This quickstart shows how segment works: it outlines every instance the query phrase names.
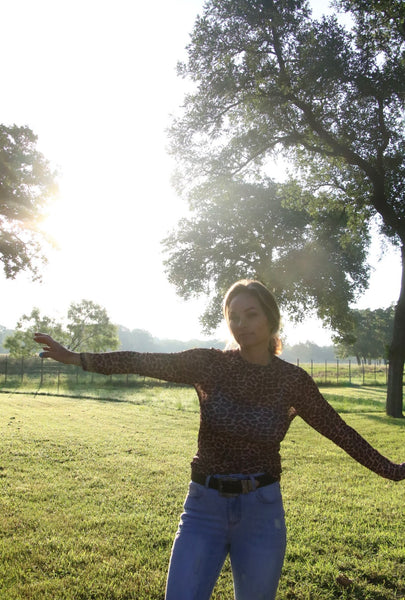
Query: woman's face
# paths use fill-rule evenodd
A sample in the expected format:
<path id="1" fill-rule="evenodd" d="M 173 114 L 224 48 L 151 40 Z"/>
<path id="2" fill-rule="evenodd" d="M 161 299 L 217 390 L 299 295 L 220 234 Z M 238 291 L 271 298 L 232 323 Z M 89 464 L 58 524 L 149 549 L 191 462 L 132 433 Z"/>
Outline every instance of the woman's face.
<path id="1" fill-rule="evenodd" d="M 266 315 L 259 301 L 252 294 L 242 292 L 233 298 L 229 304 L 228 311 L 228 325 L 233 336 L 242 350 L 257 347 L 267 351 L 269 347 L 271 338 L 269 323 Z"/>

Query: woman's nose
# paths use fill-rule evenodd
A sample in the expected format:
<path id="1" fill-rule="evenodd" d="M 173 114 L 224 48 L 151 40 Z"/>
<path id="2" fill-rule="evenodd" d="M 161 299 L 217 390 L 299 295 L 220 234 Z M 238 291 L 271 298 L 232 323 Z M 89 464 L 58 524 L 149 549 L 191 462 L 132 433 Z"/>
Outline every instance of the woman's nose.
<path id="1" fill-rule="evenodd" d="M 244 327 L 246 323 L 246 319 L 242 316 L 237 319 L 237 326 L 239 329 L 244 328 Z"/>

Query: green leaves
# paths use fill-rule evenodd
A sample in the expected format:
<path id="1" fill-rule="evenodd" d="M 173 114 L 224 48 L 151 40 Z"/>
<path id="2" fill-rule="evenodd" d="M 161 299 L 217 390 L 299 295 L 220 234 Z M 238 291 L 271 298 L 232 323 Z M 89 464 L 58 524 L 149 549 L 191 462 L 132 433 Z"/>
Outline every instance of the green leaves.
<path id="1" fill-rule="evenodd" d="M 113 350 L 117 348 L 119 344 L 117 333 L 117 327 L 111 324 L 106 310 L 102 307 L 89 300 L 83 300 L 79 303 L 72 303 L 69 308 L 68 313 L 68 320 L 66 328 L 69 338 L 68 348 L 74 351 L 85 351 L 100 352 L 108 349 Z"/>
<path id="2" fill-rule="evenodd" d="M 55 173 L 51 171 L 48 163 L 36 147 L 37 138 L 28 127 L 21 127 L 0 125 L 0 259 L 3 263 L 6 278 L 14 278 L 21 270 L 29 270 L 36 279 L 39 275 L 39 264 L 46 261 L 41 249 L 45 236 L 40 230 L 39 225 L 44 206 L 57 194 L 57 187 L 55 181 Z"/>
<path id="3" fill-rule="evenodd" d="M 336 329 L 344 325 L 349 302 L 353 301 L 357 289 L 366 287 L 368 269 L 365 265 L 364 238 L 350 235 L 348 215 L 343 209 L 308 211 L 313 196 L 301 190 L 296 181 L 278 185 L 268 178 L 260 184 L 219 178 L 210 184 L 203 185 L 194 191 L 193 200 L 195 207 L 190 218 L 182 220 L 175 231 L 163 241 L 167 257 L 165 264 L 169 279 L 183 298 L 206 295 L 210 303 L 201 319 L 207 332 L 216 327 L 221 317 L 221 305 L 223 294 L 235 280 L 247 277 L 260 279 L 272 289 L 283 306 L 295 318 L 302 318 L 306 311 L 316 308 L 321 316 Z"/>
<path id="4" fill-rule="evenodd" d="M 365 17 L 359 2 L 345 2 L 344 8 L 353 10 L 355 29 L 350 31 L 342 26 L 334 14 L 319 21 L 311 19 L 305 4 L 301 2 L 219 2 L 211 0 L 195 26 L 189 47 L 189 61 L 181 66 L 182 74 L 197 83 L 196 91 L 186 97 L 182 116 L 175 121 L 171 130 L 172 151 L 179 163 L 178 189 L 187 196 L 194 185 L 222 175 L 242 174 L 246 178 L 265 173 L 268 160 L 283 148 L 301 171 L 303 185 L 317 177 L 318 183 L 339 188 L 352 181 L 357 185 L 348 201 L 372 208 L 380 213 L 392 237 L 399 235 L 405 240 L 403 209 L 405 204 L 404 191 L 396 184 L 398 171 L 403 175 L 404 163 L 403 147 L 404 143 L 403 110 L 405 83 L 403 39 L 393 32 L 393 43 L 398 49 L 393 56 L 382 32 L 380 45 L 368 45 L 358 31 Z M 374 18 L 371 10 L 366 13 L 367 32 L 381 23 L 382 12 Z M 397 1 L 386 1 L 384 10 L 395 15 L 399 10 Z M 376 28 L 374 38 L 381 34 Z"/>

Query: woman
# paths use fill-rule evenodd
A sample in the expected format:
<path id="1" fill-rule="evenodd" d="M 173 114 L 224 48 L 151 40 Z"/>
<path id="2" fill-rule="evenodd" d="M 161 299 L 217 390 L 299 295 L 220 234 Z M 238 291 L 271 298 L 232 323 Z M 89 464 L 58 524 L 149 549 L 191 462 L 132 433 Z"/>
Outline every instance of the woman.
<path id="1" fill-rule="evenodd" d="M 274 600 L 283 563 L 286 541 L 284 515 L 279 483 L 281 474 L 280 445 L 294 416 L 298 414 L 315 429 L 333 441 L 360 463 L 383 477 L 398 481 L 405 478 L 405 462 L 398 466 L 381 455 L 354 430 L 348 426 L 324 399 L 313 381 L 305 371 L 278 358 L 280 313 L 273 295 L 258 281 L 244 280 L 232 285 L 224 300 L 224 315 L 239 349 L 232 350 L 196 349 L 173 354 L 148 354 L 132 352 L 119 352 L 96 354 L 71 352 L 46 335 L 37 333 L 34 339 L 44 347 L 43 357 L 81 366 L 86 370 L 101 373 L 136 373 L 161 379 L 194 385 L 200 401 L 200 426 L 197 452 L 191 463 L 191 482 L 172 551 L 166 590 L 166 600 L 208 600 L 228 553 L 231 561 L 236 600 Z"/>

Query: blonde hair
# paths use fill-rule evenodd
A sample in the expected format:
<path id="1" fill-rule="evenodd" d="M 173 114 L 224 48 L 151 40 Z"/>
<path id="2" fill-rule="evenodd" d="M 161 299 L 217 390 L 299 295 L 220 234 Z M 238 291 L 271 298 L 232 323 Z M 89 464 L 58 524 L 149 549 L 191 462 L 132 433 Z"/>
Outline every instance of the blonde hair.
<path id="1" fill-rule="evenodd" d="M 247 293 L 256 298 L 263 310 L 266 316 L 268 321 L 271 338 L 269 350 L 273 354 L 280 354 L 282 346 L 278 333 L 280 328 L 280 313 L 279 308 L 274 296 L 267 287 L 257 280 L 244 279 L 236 282 L 229 288 L 224 298 L 223 305 L 223 312 L 226 321 L 229 327 L 229 306 L 232 300 L 238 295 L 242 293 Z"/>

